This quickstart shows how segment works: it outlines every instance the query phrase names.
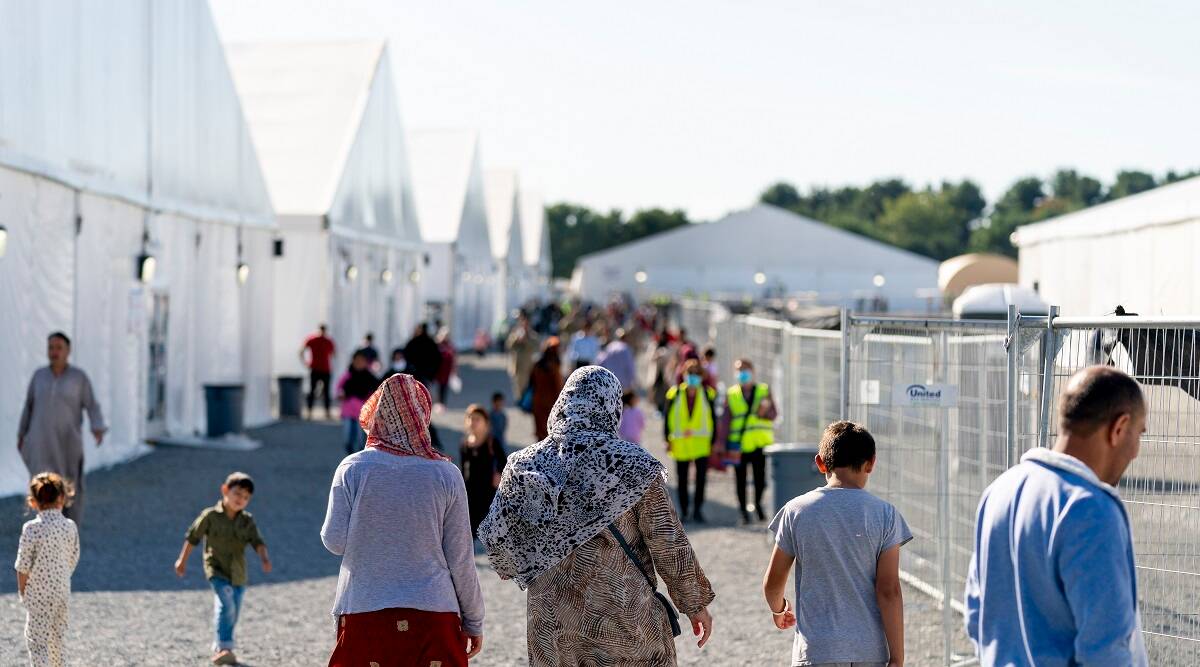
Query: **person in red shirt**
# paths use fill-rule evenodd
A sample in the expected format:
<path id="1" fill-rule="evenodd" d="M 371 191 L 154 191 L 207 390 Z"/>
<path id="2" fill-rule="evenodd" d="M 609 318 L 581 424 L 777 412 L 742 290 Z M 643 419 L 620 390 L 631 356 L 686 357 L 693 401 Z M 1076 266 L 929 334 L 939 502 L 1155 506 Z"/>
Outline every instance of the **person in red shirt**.
<path id="1" fill-rule="evenodd" d="M 327 328 L 325 324 L 320 324 L 318 332 L 308 337 L 300 351 L 301 360 L 310 369 L 310 387 L 307 396 L 307 406 L 310 419 L 312 418 L 314 404 L 319 386 L 325 409 L 326 419 L 331 419 L 331 393 L 330 388 L 332 361 L 336 348 L 334 342 L 327 335 Z"/>

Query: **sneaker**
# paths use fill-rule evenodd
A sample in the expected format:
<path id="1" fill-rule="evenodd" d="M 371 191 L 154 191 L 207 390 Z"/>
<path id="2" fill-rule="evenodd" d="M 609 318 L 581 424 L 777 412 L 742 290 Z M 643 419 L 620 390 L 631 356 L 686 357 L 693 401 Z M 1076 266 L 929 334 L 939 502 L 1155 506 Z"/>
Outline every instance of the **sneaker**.
<path id="1" fill-rule="evenodd" d="M 757 505 L 755 509 L 755 513 L 759 521 L 766 521 L 766 517 L 761 505 Z"/>
<path id="2" fill-rule="evenodd" d="M 219 652 L 213 656 L 212 661 L 214 665 L 237 665 L 237 658 L 231 650 L 226 649 Z"/>
<path id="3" fill-rule="evenodd" d="M 752 523 L 751 515 L 746 511 L 742 511 L 741 514 L 740 525 L 746 526 Z"/>
<path id="4" fill-rule="evenodd" d="M 702 514 L 698 510 L 693 515 L 692 519 L 695 523 L 700 524 L 705 524 L 707 523 L 705 519 Z"/>

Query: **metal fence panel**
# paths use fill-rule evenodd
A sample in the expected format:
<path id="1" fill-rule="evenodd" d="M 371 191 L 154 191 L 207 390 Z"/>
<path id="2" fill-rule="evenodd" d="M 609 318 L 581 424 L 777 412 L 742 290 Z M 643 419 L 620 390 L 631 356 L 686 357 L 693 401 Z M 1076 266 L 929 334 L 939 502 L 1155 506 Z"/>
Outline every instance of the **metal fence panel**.
<path id="1" fill-rule="evenodd" d="M 1058 435 L 1054 404 L 1072 373 L 1094 363 L 1112 365 L 1132 375 L 1141 383 L 1148 407 L 1147 431 L 1141 440 L 1141 451 L 1118 486 L 1130 518 L 1134 540 L 1141 614 L 1150 665 L 1200 665 L 1200 485 L 1200 322 L 1147 322 L 1125 317 L 1111 325 L 1061 318 L 1054 321 L 1042 343 L 1023 351 L 1020 365 L 1022 386 L 1046 388 L 1040 393 L 1032 391 L 1022 394 L 1031 403 L 1023 413 L 1040 417 L 1021 419 L 1018 439 L 1024 449 L 1043 443 L 1051 446 Z M 1029 321 L 1022 325 L 1027 331 L 1039 325 Z"/>

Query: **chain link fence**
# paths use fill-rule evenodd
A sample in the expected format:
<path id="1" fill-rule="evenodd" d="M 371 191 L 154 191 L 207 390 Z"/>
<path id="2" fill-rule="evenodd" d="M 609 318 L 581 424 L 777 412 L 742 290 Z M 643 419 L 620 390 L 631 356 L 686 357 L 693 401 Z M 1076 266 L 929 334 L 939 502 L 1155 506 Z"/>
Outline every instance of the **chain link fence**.
<path id="1" fill-rule="evenodd" d="M 815 444 L 825 425 L 843 415 L 866 426 L 876 438 L 879 455 L 870 490 L 898 506 L 917 538 L 902 550 L 902 573 L 908 582 L 941 604 L 944 665 L 973 664 L 972 649 L 963 630 L 961 598 L 973 545 L 975 511 L 983 489 L 1031 448 L 1052 445 L 1057 435 L 1055 402 L 1070 375 L 1091 363 L 1113 365 L 1133 375 L 1142 384 L 1150 412 L 1140 454 L 1119 485 L 1134 531 L 1142 621 L 1151 665 L 1200 665 L 1200 321 L 1129 317 L 1075 318 L 1022 316 L 1012 311 L 1008 321 L 966 321 L 845 316 L 841 332 L 805 329 L 772 319 L 731 314 L 718 304 L 682 303 L 677 317 L 694 341 L 715 346 L 723 379 L 731 376 L 733 359 L 749 357 L 763 380 L 771 383 L 781 410 L 776 439 Z"/>

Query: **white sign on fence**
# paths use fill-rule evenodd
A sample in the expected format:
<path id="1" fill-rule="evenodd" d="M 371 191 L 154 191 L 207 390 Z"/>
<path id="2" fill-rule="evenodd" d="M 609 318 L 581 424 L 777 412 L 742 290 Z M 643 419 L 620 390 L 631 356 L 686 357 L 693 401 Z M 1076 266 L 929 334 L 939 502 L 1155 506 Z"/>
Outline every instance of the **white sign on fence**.
<path id="1" fill-rule="evenodd" d="M 879 380 L 860 380 L 859 402 L 864 405 L 878 405 L 880 402 L 880 387 Z"/>
<path id="2" fill-rule="evenodd" d="M 944 407 L 949 408 L 957 406 L 958 392 L 958 385 L 936 384 L 920 384 L 898 385 L 893 392 L 893 405 L 913 407 Z"/>

